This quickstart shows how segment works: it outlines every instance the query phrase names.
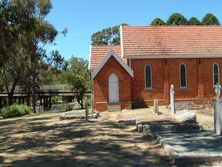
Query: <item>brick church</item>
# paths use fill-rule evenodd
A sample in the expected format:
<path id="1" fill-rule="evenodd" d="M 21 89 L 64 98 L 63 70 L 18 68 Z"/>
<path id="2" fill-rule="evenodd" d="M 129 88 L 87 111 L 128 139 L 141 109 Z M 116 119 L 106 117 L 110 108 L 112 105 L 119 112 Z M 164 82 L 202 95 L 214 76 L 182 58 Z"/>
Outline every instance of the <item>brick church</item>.
<path id="1" fill-rule="evenodd" d="M 169 104 L 169 93 L 170 85 L 173 84 L 175 89 L 175 97 L 176 101 L 191 101 L 196 102 L 215 97 L 214 86 L 219 83 L 222 76 L 222 26 L 120 26 L 120 45 L 116 46 L 97 46 L 93 45 L 90 50 L 90 61 L 89 68 L 92 72 L 92 78 L 94 82 L 93 97 L 93 106 L 96 111 L 107 111 L 110 105 L 117 105 L 121 109 L 131 109 L 138 106 L 148 106 L 153 104 L 154 99 L 158 100 L 160 104 L 165 105 Z"/>

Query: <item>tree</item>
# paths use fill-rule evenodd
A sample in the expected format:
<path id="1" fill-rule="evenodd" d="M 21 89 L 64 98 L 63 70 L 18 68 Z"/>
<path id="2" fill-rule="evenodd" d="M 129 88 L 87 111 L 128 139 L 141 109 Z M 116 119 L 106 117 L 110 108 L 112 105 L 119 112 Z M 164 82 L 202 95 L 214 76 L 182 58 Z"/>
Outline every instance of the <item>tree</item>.
<path id="1" fill-rule="evenodd" d="M 90 72 L 88 69 L 88 61 L 81 58 L 73 57 L 72 57 L 68 63 L 69 63 L 68 69 L 67 70 L 64 74 L 68 84 L 70 87 L 72 91 L 76 93 L 77 102 L 80 104 L 81 108 L 83 108 L 83 97 L 87 90 L 91 89 L 92 85 L 92 82 L 90 76 Z"/>
<path id="2" fill-rule="evenodd" d="M 170 25 L 187 25 L 188 23 L 187 19 L 181 14 L 179 13 L 175 13 L 171 15 L 167 21 L 167 24 Z"/>
<path id="3" fill-rule="evenodd" d="M 91 37 L 91 44 L 94 45 L 119 45 L 120 43 L 120 25 L 117 25 L 117 26 L 105 28 L 100 31 L 93 33 L 93 35 Z M 128 25 L 126 24 L 120 24 L 123 25 Z"/>
<path id="4" fill-rule="evenodd" d="M 53 42 L 54 39 L 57 34 L 57 32 L 54 27 L 45 20 L 46 15 L 51 11 L 52 5 L 50 0 L 14 0 L 13 4 L 17 9 L 19 13 L 24 13 L 26 17 L 23 19 L 28 20 L 29 20 L 25 34 L 27 43 L 27 47 L 26 48 L 28 52 L 29 58 L 29 65 L 32 87 L 31 85 L 32 95 L 32 104 L 33 110 L 35 113 L 36 99 L 36 89 L 37 70 L 36 72 L 38 62 L 40 58 L 44 52 L 43 46 L 49 42 Z"/>
<path id="5" fill-rule="evenodd" d="M 191 17 L 193 18 L 190 18 L 188 22 L 190 22 L 187 24 L 192 25 L 201 25 L 201 22 L 195 17 Z"/>
<path id="6" fill-rule="evenodd" d="M 163 20 L 159 18 L 155 18 L 151 23 L 151 25 L 154 25 L 152 26 L 157 25 L 166 25 L 166 24 Z"/>
<path id="7" fill-rule="evenodd" d="M 6 62 L 0 69 L 0 79 L 2 83 L 3 83 L 8 95 L 8 105 L 12 105 L 13 101 L 13 97 L 16 86 L 20 83 L 21 80 L 26 79 L 24 76 L 27 71 L 26 65 L 27 61 L 27 56 L 21 49 L 17 54 L 13 56 L 9 56 Z"/>
<path id="8" fill-rule="evenodd" d="M 2 84 L 3 82 L 4 87 L 8 94 L 8 103 L 12 105 L 12 99 L 14 92 L 15 88 L 19 82 L 22 77 L 22 76 L 26 70 L 25 69 L 28 57 L 27 56 L 27 51 L 25 50 L 26 40 L 24 33 L 24 32 L 27 28 L 28 23 L 30 20 L 25 19 L 25 13 L 21 12 L 18 12 L 17 8 L 13 4 L 14 1 L 4 0 L 0 2 L 0 29 L 2 30 L 0 34 L 0 42 L 1 40 L 0 51 L 1 49 L 0 57 L 5 58 L 3 63 L 0 66 L 0 79 Z"/>
<path id="9" fill-rule="evenodd" d="M 19 16 L 20 18 L 23 14 L 18 13 L 16 9 L 12 6 L 11 1 L 7 0 L 1 0 L 0 3 L 0 47 L 0 68 L 5 63 L 8 57 L 11 53 L 15 51 L 16 46 L 15 46 L 19 35 L 25 27 L 25 25 L 26 25 L 24 20 L 19 20 Z"/>
<path id="10" fill-rule="evenodd" d="M 207 13 L 203 18 L 202 20 L 202 24 L 205 25 L 220 25 L 220 23 L 217 17 L 215 16 L 211 13 Z"/>
<path id="11" fill-rule="evenodd" d="M 48 57 L 46 56 L 44 47 L 47 43 L 51 43 L 54 39 L 57 34 L 57 32 L 54 27 L 45 20 L 46 15 L 49 13 L 52 6 L 50 0 L 2 0 L 0 3 L 0 30 L 4 30 L 3 31 L 0 36 L 0 41 L 4 43 L 0 47 L 0 57 L 5 57 L 7 52 L 6 66 L 3 67 L 2 73 L 5 73 L 4 78 L 10 86 L 8 86 L 10 94 L 13 94 L 14 87 L 22 80 L 23 76 L 23 72 L 27 69 L 25 74 L 28 81 L 22 81 L 26 83 L 31 83 L 32 95 L 32 106 L 35 113 L 35 104 L 36 100 L 35 95 L 37 85 L 36 83 L 38 78 L 39 72 L 37 69 L 39 68 L 44 57 Z M 65 34 L 67 31 L 66 29 L 63 33 Z M 16 59 L 19 62 L 15 62 Z M 10 73 L 12 75 L 7 75 Z"/>

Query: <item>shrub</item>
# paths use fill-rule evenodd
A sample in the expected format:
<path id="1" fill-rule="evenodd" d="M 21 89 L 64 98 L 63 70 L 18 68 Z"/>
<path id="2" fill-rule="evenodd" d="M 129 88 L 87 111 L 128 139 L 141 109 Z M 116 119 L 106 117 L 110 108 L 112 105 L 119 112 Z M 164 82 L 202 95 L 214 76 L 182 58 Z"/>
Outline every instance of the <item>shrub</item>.
<path id="1" fill-rule="evenodd" d="M 57 104 L 59 101 L 59 97 L 55 96 L 53 96 L 52 99 L 51 99 L 53 104 Z"/>
<path id="2" fill-rule="evenodd" d="M 31 113 L 32 109 L 31 111 L 31 108 L 25 105 L 21 104 L 20 105 L 18 104 L 13 104 L 13 105 L 6 107 L 5 106 L 2 110 L 2 114 L 3 118 L 9 118 L 14 117 L 21 116 Z"/>
<path id="3" fill-rule="evenodd" d="M 86 107 L 86 100 L 88 104 L 88 107 L 92 106 L 92 99 L 86 99 L 88 100 L 84 99 L 83 106 L 85 109 Z"/>
<path id="4" fill-rule="evenodd" d="M 70 104 L 68 104 L 67 106 L 66 104 L 65 110 L 67 111 L 71 111 L 73 109 L 74 105 Z"/>

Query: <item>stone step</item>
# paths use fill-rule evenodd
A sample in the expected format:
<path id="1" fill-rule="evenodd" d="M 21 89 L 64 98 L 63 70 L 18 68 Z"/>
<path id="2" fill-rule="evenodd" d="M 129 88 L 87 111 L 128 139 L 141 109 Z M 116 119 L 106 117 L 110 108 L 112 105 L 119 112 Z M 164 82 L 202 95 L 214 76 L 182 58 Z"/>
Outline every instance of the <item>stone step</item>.
<path id="1" fill-rule="evenodd" d="M 109 104 L 108 107 L 108 111 L 112 112 L 117 111 L 121 111 L 121 107 L 120 104 Z"/>
<path id="2" fill-rule="evenodd" d="M 154 133 L 159 132 L 179 132 L 198 131 L 202 131 L 203 129 L 203 127 L 197 123 L 193 122 L 186 122 L 182 123 L 170 122 L 166 121 L 166 122 L 161 121 L 157 121 L 155 122 L 142 122 L 140 123 L 142 126 L 140 131 L 150 131 Z M 136 127 L 137 129 L 139 128 L 137 127 Z"/>

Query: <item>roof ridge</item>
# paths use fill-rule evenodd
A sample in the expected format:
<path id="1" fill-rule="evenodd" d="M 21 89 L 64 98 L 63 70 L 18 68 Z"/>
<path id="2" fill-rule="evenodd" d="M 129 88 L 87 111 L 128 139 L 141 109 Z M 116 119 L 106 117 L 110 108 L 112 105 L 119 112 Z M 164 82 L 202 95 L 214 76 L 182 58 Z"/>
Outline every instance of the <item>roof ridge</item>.
<path id="1" fill-rule="evenodd" d="M 155 26 L 151 25 L 124 25 L 121 27 L 128 27 L 128 28 L 132 27 L 130 28 L 135 27 L 144 27 L 142 28 L 147 27 L 159 27 L 157 28 L 166 27 L 172 27 L 176 28 L 185 27 L 206 27 L 204 28 L 209 27 L 216 27 L 220 28 L 218 27 L 222 28 L 222 25 L 153 25 Z"/>
<path id="2" fill-rule="evenodd" d="M 92 47 L 96 46 L 97 47 L 110 47 L 121 46 L 119 45 L 91 45 Z"/>

